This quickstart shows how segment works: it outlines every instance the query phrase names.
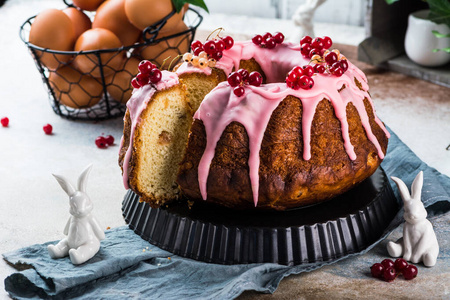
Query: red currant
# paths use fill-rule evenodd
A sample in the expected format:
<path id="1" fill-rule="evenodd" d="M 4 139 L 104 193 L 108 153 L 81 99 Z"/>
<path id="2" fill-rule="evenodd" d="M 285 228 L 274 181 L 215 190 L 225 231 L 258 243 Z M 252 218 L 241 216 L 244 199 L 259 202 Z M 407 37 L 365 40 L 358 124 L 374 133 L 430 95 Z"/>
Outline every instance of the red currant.
<path id="1" fill-rule="evenodd" d="M 225 50 L 228 50 L 232 48 L 234 44 L 234 42 L 233 38 L 229 36 L 225 36 L 223 39 L 223 40 L 225 44 Z"/>
<path id="2" fill-rule="evenodd" d="M 141 87 L 136 78 L 133 78 L 131 81 L 131 86 L 132 84 L 133 88 L 136 88 L 137 89 Z"/>
<path id="3" fill-rule="evenodd" d="M 300 87 L 299 83 L 297 82 L 299 81 L 286 81 L 286 83 L 288 86 L 289 87 L 295 90 L 298 90 Z"/>
<path id="4" fill-rule="evenodd" d="M 296 71 L 295 73 L 292 69 L 288 74 L 288 75 L 286 79 L 287 82 L 294 82 L 298 81 L 299 77 L 300 79 L 301 74 L 299 75 Z"/>
<path id="5" fill-rule="evenodd" d="M 346 59 L 342 59 L 338 61 L 340 64 L 340 65 L 344 72 L 347 71 L 348 67 L 349 67 L 348 62 Z"/>
<path id="6" fill-rule="evenodd" d="M 95 139 L 95 144 L 96 144 L 98 148 L 103 149 L 107 148 L 108 147 L 108 143 L 105 137 L 104 136 L 100 136 Z"/>
<path id="7" fill-rule="evenodd" d="M 262 43 L 263 39 L 261 35 L 256 35 L 252 38 L 252 42 L 256 45 L 260 45 Z"/>
<path id="8" fill-rule="evenodd" d="M 105 142 L 106 140 L 107 145 L 113 145 L 115 140 L 113 136 L 111 135 L 109 135 L 105 137 Z"/>
<path id="9" fill-rule="evenodd" d="M 217 51 L 221 51 L 225 50 L 225 42 L 223 40 L 219 39 L 217 40 L 215 40 L 215 44 Z"/>
<path id="10" fill-rule="evenodd" d="M 153 70 L 154 66 L 150 61 L 146 60 L 142 60 L 139 64 L 138 67 L 139 71 L 144 74 L 149 74 L 151 70 L 152 68 Z"/>
<path id="11" fill-rule="evenodd" d="M 309 58 L 311 58 L 315 55 L 320 55 L 320 50 L 316 49 L 317 48 L 312 48 L 308 55 Z"/>
<path id="12" fill-rule="evenodd" d="M 161 80 L 162 76 L 162 74 L 160 70 L 156 68 L 155 68 L 153 69 L 152 70 L 149 79 L 152 83 L 156 84 L 157 83 Z"/>
<path id="13" fill-rule="evenodd" d="M 326 69 L 324 65 L 320 64 L 316 64 L 315 66 L 314 64 L 314 71 L 317 73 L 322 74 L 324 73 Z"/>
<path id="14" fill-rule="evenodd" d="M 203 45 L 201 41 L 197 40 L 191 43 L 191 47 L 192 49 L 199 48 L 197 47 L 203 48 Z"/>
<path id="15" fill-rule="evenodd" d="M 271 33 L 267 32 L 262 36 L 263 40 L 264 41 L 265 41 L 269 38 L 272 38 L 273 37 Z"/>
<path id="16" fill-rule="evenodd" d="M 44 126 L 43 127 L 43 132 L 44 130 L 45 134 L 50 135 L 52 134 L 53 127 L 51 126 L 53 125 L 47 124 Z"/>
<path id="17" fill-rule="evenodd" d="M 240 69 L 236 72 L 239 73 L 241 75 L 242 79 L 242 81 L 247 81 L 249 76 L 249 72 L 245 69 Z"/>
<path id="18" fill-rule="evenodd" d="M 381 263 L 385 268 L 386 270 L 389 267 L 394 267 L 394 262 L 390 259 L 384 259 Z"/>
<path id="19" fill-rule="evenodd" d="M 220 60 L 223 56 L 223 52 L 221 51 L 218 51 L 214 52 L 211 56 L 211 58 L 215 59 L 216 61 Z"/>
<path id="20" fill-rule="evenodd" d="M 320 50 L 324 48 L 324 45 L 322 39 L 318 37 L 317 37 L 313 39 L 311 43 L 312 48 L 317 48 L 315 49 Z"/>
<path id="21" fill-rule="evenodd" d="M 254 71 L 249 74 L 248 79 L 249 84 L 255 86 L 260 86 L 262 83 L 262 76 L 259 72 L 255 71 Z"/>
<path id="22" fill-rule="evenodd" d="M 418 270 L 416 266 L 410 264 L 404 268 L 403 271 L 403 275 L 406 280 L 410 280 L 415 278 L 417 276 L 418 272 Z"/>
<path id="23" fill-rule="evenodd" d="M 334 52 L 330 52 L 326 54 L 324 58 L 327 64 L 331 66 L 332 65 L 336 62 L 337 62 L 338 58 L 337 54 Z"/>
<path id="24" fill-rule="evenodd" d="M 301 88 L 306 90 L 310 89 L 314 86 L 314 82 L 312 78 L 306 75 L 302 75 L 299 79 L 299 83 Z"/>
<path id="25" fill-rule="evenodd" d="M 408 266 L 408 264 L 406 260 L 402 258 L 398 258 L 394 263 L 394 267 L 396 270 L 396 271 L 400 273 L 401 272 Z"/>
<path id="26" fill-rule="evenodd" d="M 383 279 L 388 282 L 390 282 L 394 280 L 397 276 L 397 274 L 394 267 L 390 266 L 392 267 L 387 267 L 383 272 Z"/>
<path id="27" fill-rule="evenodd" d="M 234 94 L 238 97 L 240 97 L 244 95 L 245 91 L 244 87 L 240 86 L 238 86 L 233 89 Z"/>
<path id="28" fill-rule="evenodd" d="M 227 80 L 231 87 L 236 87 L 240 84 L 242 80 L 242 76 L 238 73 L 236 72 L 234 72 L 229 75 Z"/>
<path id="29" fill-rule="evenodd" d="M 9 119 L 6 117 L 2 118 L 0 121 L 2 126 L 4 127 L 8 127 L 9 123 Z"/>
<path id="30" fill-rule="evenodd" d="M 302 45 L 306 43 L 309 44 L 311 44 L 312 40 L 313 39 L 309 36 L 305 36 L 300 40 L 300 44 Z"/>
<path id="31" fill-rule="evenodd" d="M 276 43 L 279 44 L 283 43 L 284 39 L 285 39 L 284 35 L 280 32 L 278 32 L 273 36 L 275 37 L 273 37 Z"/>
<path id="32" fill-rule="evenodd" d="M 292 70 L 294 72 L 298 74 L 298 76 L 300 76 L 304 74 L 303 68 L 299 66 L 295 66 Z"/>
<path id="33" fill-rule="evenodd" d="M 376 263 L 372 265 L 370 269 L 371 269 L 372 278 L 373 277 L 377 278 L 381 278 L 383 277 L 384 269 L 385 269 L 383 265 L 380 263 Z"/>
<path id="34" fill-rule="evenodd" d="M 310 44 L 308 43 L 304 43 L 306 44 L 302 44 L 300 50 L 301 54 L 306 57 L 309 57 L 309 53 L 310 53 L 312 49 Z"/>
<path id="35" fill-rule="evenodd" d="M 212 55 L 215 51 L 216 53 L 216 46 L 214 42 L 215 41 L 209 40 L 211 41 L 207 41 L 204 45 L 204 50 L 207 54 L 211 54 Z"/>
<path id="36" fill-rule="evenodd" d="M 195 48 L 192 48 L 193 50 L 194 55 L 198 56 L 202 51 L 204 51 L 203 47 L 199 47 Z"/>
<path id="37" fill-rule="evenodd" d="M 147 74 L 140 73 L 136 76 L 136 80 L 137 82 L 140 86 L 144 86 L 144 85 L 148 84 L 149 80 L 149 75 Z"/>
<path id="38" fill-rule="evenodd" d="M 342 76 L 344 72 L 343 71 L 341 67 L 332 67 L 330 70 L 330 72 L 334 75 L 338 77 Z"/>
<path id="39" fill-rule="evenodd" d="M 273 39 L 275 38 L 268 38 L 265 42 L 265 47 L 269 49 L 271 49 L 275 48 L 276 44 L 275 40 Z"/>
<path id="40" fill-rule="evenodd" d="M 303 66 L 303 74 L 309 77 L 310 77 L 315 73 L 314 68 L 310 65 L 305 65 L 307 66 Z"/>
<path id="41" fill-rule="evenodd" d="M 325 49 L 329 49 L 332 45 L 332 41 L 330 37 L 326 36 L 325 35 L 322 39 L 323 44 L 323 48 Z"/>

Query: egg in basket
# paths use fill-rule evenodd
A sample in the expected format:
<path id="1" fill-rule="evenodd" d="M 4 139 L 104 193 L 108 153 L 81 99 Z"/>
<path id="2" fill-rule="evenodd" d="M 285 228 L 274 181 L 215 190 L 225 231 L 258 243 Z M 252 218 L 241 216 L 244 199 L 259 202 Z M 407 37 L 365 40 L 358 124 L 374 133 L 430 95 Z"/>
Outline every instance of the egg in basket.
<path id="1" fill-rule="evenodd" d="M 67 7 L 63 9 L 47 9 L 25 21 L 20 30 L 20 37 L 27 46 L 34 60 L 49 94 L 50 102 L 55 113 L 68 119 L 99 120 L 123 116 L 125 109 L 125 104 L 130 97 L 132 90 L 130 80 L 137 75 L 139 62 L 144 59 L 149 60 L 163 70 L 175 65 L 181 59 L 180 55 L 188 51 L 196 30 L 203 18 L 199 13 L 188 6 L 188 1 L 170 0 L 74 0 L 72 4 L 63 0 Z"/>

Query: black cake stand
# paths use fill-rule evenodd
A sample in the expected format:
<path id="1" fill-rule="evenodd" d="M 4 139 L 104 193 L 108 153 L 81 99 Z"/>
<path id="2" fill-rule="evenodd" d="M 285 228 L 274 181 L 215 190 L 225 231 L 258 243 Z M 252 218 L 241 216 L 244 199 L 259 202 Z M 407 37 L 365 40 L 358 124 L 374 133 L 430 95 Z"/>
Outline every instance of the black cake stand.
<path id="1" fill-rule="evenodd" d="M 350 254 L 362 251 L 379 239 L 399 210 L 397 202 L 384 171 L 380 167 L 373 175 L 351 190 L 324 203 L 283 212 L 265 211 L 237 211 L 200 202 L 196 202 L 190 209 L 185 201 L 172 204 L 167 207 L 155 209 L 143 202 L 139 202 L 139 196 L 130 190 L 126 193 L 122 208 L 124 218 L 132 230 L 150 243 L 177 255 L 211 263 L 228 264 L 260 263 L 267 262 L 288 265 L 296 265 L 315 262 L 331 261 Z"/>

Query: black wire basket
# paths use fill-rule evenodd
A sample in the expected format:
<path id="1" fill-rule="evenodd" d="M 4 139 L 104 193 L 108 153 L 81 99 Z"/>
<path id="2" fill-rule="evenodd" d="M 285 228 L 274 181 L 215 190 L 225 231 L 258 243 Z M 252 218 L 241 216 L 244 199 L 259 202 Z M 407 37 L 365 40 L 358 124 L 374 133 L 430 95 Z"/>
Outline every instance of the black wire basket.
<path id="1" fill-rule="evenodd" d="M 160 68 L 167 69 L 174 66 L 181 58 L 182 54 L 190 50 L 190 46 L 196 31 L 203 18 L 196 10 L 189 8 L 183 19 L 187 29 L 177 33 L 157 38 L 169 18 L 175 14 L 175 9 L 159 22 L 143 30 L 140 41 L 135 44 L 118 48 L 86 51 L 59 51 L 37 46 L 29 42 L 29 35 L 32 24 L 36 16 L 31 17 L 24 22 L 20 28 L 20 37 L 27 46 L 42 77 L 43 82 L 48 92 L 51 106 L 55 113 L 68 119 L 97 121 L 123 116 L 126 109 L 125 103 L 129 99 L 132 89 L 130 82 L 133 77 L 138 73 L 137 64 L 144 59 L 150 60 Z M 73 63 L 76 58 L 83 59 L 93 66 L 87 73 L 78 69 Z M 120 66 L 112 68 L 110 63 L 116 60 L 120 60 Z M 94 14 L 85 12 L 92 19 Z M 63 0 L 68 7 L 72 7 L 72 5 Z"/>

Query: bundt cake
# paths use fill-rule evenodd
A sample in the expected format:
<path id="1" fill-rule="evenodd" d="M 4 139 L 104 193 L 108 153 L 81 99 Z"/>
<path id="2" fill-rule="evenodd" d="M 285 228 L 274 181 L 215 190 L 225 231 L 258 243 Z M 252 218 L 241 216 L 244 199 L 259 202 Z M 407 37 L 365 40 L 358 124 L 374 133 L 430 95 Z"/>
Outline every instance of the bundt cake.
<path id="1" fill-rule="evenodd" d="M 283 42 L 279 35 L 269 36 L 265 34 L 250 41 L 233 43 L 228 40 L 217 38 L 203 44 L 197 41 L 192 44 L 193 53 L 184 55 L 184 61 L 173 73 L 165 72 L 158 84 L 132 84 L 135 88 L 126 113 L 123 139 L 119 161 L 122 167 L 125 186 L 131 188 L 154 208 L 176 199 L 181 194 L 189 199 L 204 201 L 236 209 L 268 209 L 283 210 L 318 203 L 344 192 L 368 177 L 377 169 L 386 152 L 389 134 L 382 123 L 376 116 L 368 90 L 367 80 L 363 72 L 344 58 L 337 50 L 328 51 L 332 40 L 304 38 L 300 46 Z"/>

